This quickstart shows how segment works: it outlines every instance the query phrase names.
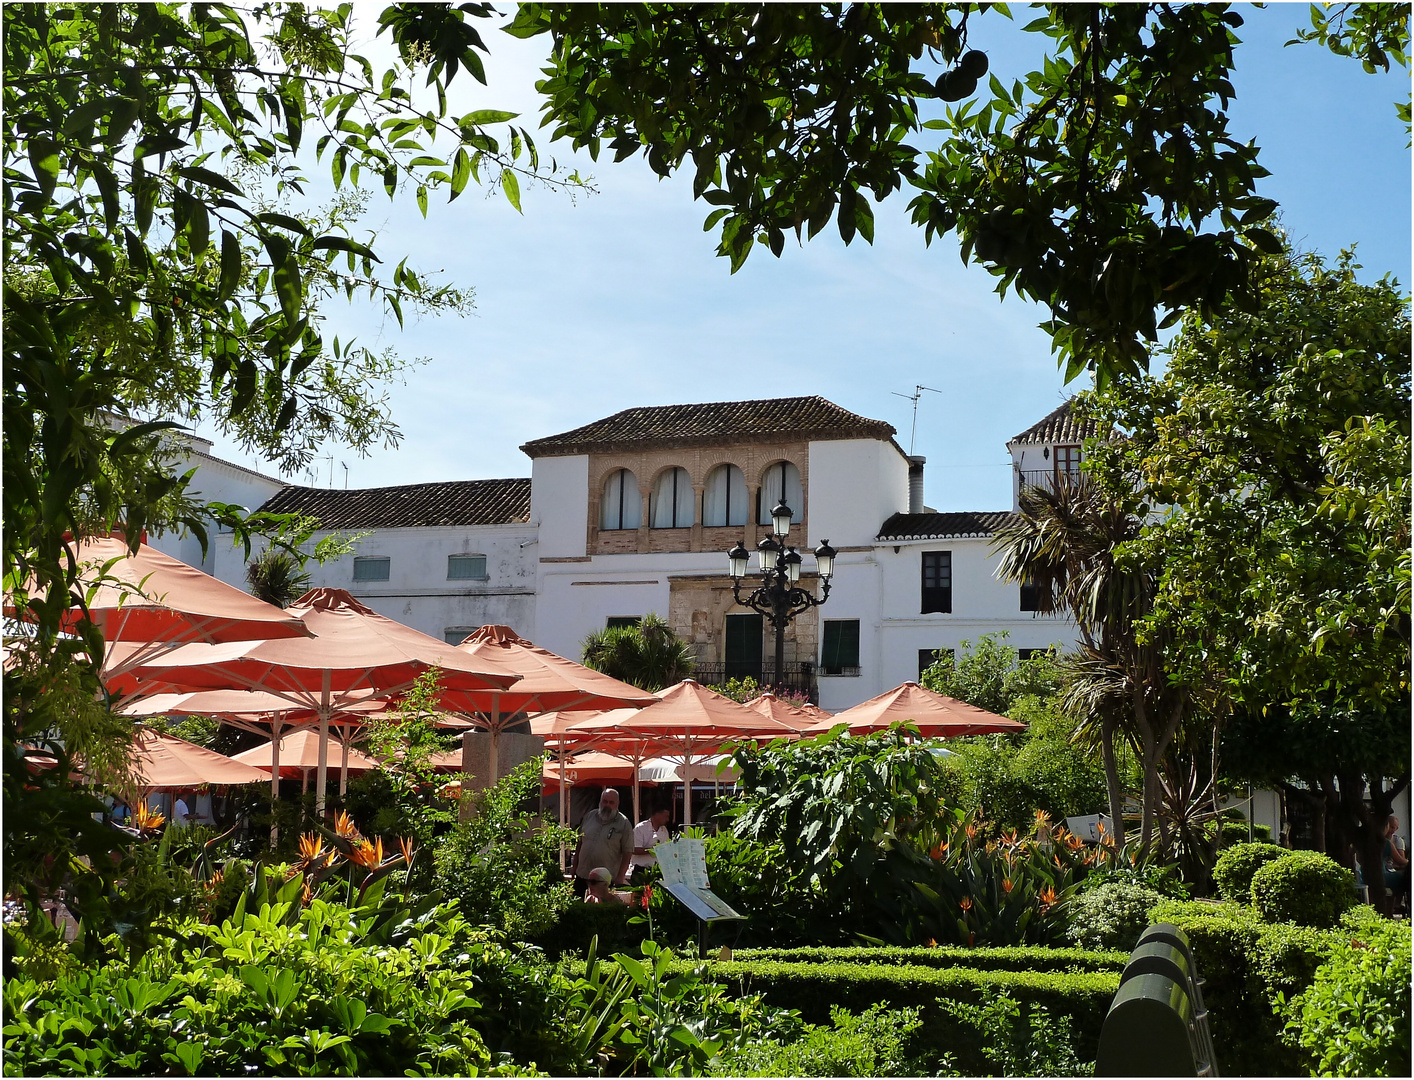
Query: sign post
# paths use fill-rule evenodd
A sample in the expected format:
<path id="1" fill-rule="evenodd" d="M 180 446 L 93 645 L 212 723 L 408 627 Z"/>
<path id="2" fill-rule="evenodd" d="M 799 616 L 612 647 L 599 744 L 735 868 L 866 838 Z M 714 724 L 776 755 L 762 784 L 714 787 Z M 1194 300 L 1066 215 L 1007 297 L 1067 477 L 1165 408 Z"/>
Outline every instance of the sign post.
<path id="1" fill-rule="evenodd" d="M 662 877 L 661 885 L 699 919 L 699 958 L 705 958 L 709 930 L 713 923 L 721 921 L 738 921 L 746 918 L 711 891 L 707 876 L 704 840 L 696 838 L 680 838 L 669 843 L 661 843 L 654 847 Z"/>

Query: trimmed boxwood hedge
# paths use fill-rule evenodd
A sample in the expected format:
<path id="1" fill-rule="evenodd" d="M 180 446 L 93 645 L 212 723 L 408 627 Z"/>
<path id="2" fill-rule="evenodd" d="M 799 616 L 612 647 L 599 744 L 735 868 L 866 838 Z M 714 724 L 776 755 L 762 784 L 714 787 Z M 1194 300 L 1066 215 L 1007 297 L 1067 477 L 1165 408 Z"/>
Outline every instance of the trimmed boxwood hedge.
<path id="1" fill-rule="evenodd" d="M 841 1006 L 857 1014 L 880 1001 L 889 1008 L 918 1007 L 923 1024 L 918 1034 L 931 1055 L 952 1053 L 964 1074 L 983 1075 L 992 1067 L 981 1051 L 978 1033 L 948 1016 L 938 1005 L 940 999 L 978 1002 L 987 991 L 1006 992 L 1020 1002 L 1044 1005 L 1052 1017 L 1070 1016 L 1081 1060 L 1094 1061 L 1104 1016 L 1119 985 L 1119 971 L 1041 972 L 879 963 L 735 961 L 707 961 L 707 977 L 745 995 L 758 993 L 771 1005 L 798 1010 L 808 1023 L 829 1024 L 831 1006 Z M 670 969 L 675 973 L 693 970 L 695 962 L 679 960 Z M 570 965 L 571 974 L 584 970 L 582 961 Z"/>
<path id="2" fill-rule="evenodd" d="M 954 946 L 933 947 L 817 947 L 740 949 L 734 952 L 732 960 L 744 962 L 791 962 L 914 965 L 943 968 L 964 967 L 981 970 L 1058 972 L 1075 971 L 1121 971 L 1129 956 L 1126 952 L 1075 948 L 1015 947 L 966 948 Z"/>
<path id="3" fill-rule="evenodd" d="M 1287 922 L 1305 926 L 1327 928 L 1335 926 L 1344 912 L 1356 905 L 1353 873 L 1324 854 L 1316 851 L 1300 850 L 1286 853 L 1281 857 L 1263 865 L 1254 873 L 1251 882 L 1252 903 L 1262 918 L 1269 922 Z"/>

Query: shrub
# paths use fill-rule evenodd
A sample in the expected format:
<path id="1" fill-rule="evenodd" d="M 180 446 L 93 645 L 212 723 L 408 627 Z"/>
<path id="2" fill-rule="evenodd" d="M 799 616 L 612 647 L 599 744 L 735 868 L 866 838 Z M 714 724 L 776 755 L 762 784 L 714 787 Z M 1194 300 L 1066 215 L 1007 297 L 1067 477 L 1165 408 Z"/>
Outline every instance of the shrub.
<path id="1" fill-rule="evenodd" d="M 857 1016 L 837 1006 L 832 1007 L 829 1026 L 808 1024 L 791 1033 L 789 1039 L 761 1041 L 719 1057 L 713 1062 L 712 1071 L 719 1075 L 751 1077 L 890 1077 L 920 1075 L 919 1063 L 908 1055 L 916 1031 L 921 1025 L 917 1009 L 888 1010 L 876 1003 Z"/>
<path id="2" fill-rule="evenodd" d="M 1355 905 L 1353 873 L 1325 855 L 1314 851 L 1292 851 L 1260 867 L 1252 877 L 1251 891 L 1252 901 L 1261 917 L 1268 922 L 1293 922 L 1304 926 L 1329 927 L 1336 925 L 1342 913 Z"/>
<path id="3" fill-rule="evenodd" d="M 1249 903 L 1251 898 L 1251 883 L 1254 874 L 1264 865 L 1288 854 L 1287 850 L 1275 845 L 1264 843 L 1238 843 L 1224 850 L 1219 856 L 1213 870 L 1213 877 L 1222 898 L 1235 903 Z"/>
<path id="4" fill-rule="evenodd" d="M 541 759 L 537 758 L 518 767 L 489 790 L 472 795 L 473 813 L 469 821 L 458 824 L 440 840 L 435 852 L 436 886 L 450 897 L 456 897 L 467 920 L 500 929 L 514 940 L 537 940 L 552 931 L 567 910 L 576 904 L 571 888 L 559 874 L 558 846 L 562 839 L 572 842 L 572 834 L 559 828 L 534 829 L 524 805 L 528 796 L 539 788 Z M 576 946 L 582 948 L 588 943 L 588 935 Z"/>
<path id="5" fill-rule="evenodd" d="M 1069 937 L 1081 947 L 1087 949 L 1132 950 L 1148 923 L 1149 911 L 1164 898 L 1159 892 L 1135 883 L 1111 881 L 1074 898 L 1069 907 Z"/>
<path id="6" fill-rule="evenodd" d="M 1411 1072 L 1410 1022 L 1411 932 L 1408 924 L 1369 919 L 1353 936 L 1347 931 L 1334 943 L 1329 960 L 1320 966 L 1310 987 L 1286 1008 L 1288 1040 L 1312 1055 L 1315 1076 L 1409 1076 Z"/>

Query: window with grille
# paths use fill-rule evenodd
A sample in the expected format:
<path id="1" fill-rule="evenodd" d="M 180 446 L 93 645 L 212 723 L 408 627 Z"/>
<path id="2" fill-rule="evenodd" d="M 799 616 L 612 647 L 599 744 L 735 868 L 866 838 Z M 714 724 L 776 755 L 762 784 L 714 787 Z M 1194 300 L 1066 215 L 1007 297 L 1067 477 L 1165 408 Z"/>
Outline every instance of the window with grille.
<path id="1" fill-rule="evenodd" d="M 1022 582 L 1019 588 L 1019 610 L 1025 612 L 1038 612 L 1042 610 L 1042 591 L 1040 586 L 1028 578 Z"/>
<path id="2" fill-rule="evenodd" d="M 925 552 L 922 556 L 921 613 L 951 613 L 951 551 Z"/>
<path id="3" fill-rule="evenodd" d="M 369 582 L 388 581 L 390 577 L 390 557 L 358 556 L 353 559 L 353 581 L 358 582 Z"/>
<path id="4" fill-rule="evenodd" d="M 487 576 L 487 559 L 485 555 L 476 555 L 464 554 L 448 556 L 447 580 L 485 580 Z"/>
<path id="5" fill-rule="evenodd" d="M 848 620 L 824 620 L 823 625 L 823 634 L 821 654 L 821 675 L 860 675 L 860 620 Z"/>

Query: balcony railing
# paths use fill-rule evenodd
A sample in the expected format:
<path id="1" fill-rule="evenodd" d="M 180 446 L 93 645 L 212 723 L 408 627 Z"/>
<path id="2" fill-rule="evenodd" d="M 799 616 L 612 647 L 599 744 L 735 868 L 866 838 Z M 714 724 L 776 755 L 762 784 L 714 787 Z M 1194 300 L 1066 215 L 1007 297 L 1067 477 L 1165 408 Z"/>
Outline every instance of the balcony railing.
<path id="1" fill-rule="evenodd" d="M 1072 486 L 1079 482 L 1082 475 L 1079 471 L 1064 472 L 1053 469 L 1039 470 L 1015 470 L 1020 482 L 1020 487 L 1038 487 L 1048 490 L 1056 490 L 1059 482 L 1067 482 Z"/>
<path id="2" fill-rule="evenodd" d="M 781 679 L 776 678 L 773 659 L 768 658 L 758 662 L 696 662 L 693 677 L 702 685 L 722 684 L 732 679 L 753 678 L 764 690 L 779 688 L 806 695 L 810 701 L 818 704 L 817 668 L 813 662 L 785 662 Z"/>

